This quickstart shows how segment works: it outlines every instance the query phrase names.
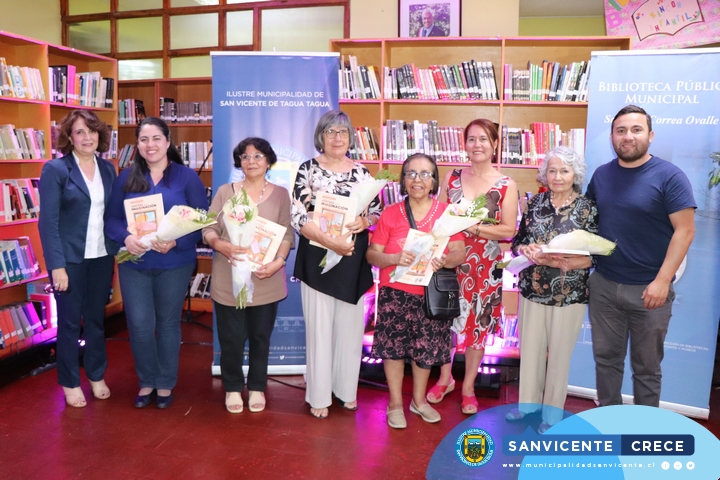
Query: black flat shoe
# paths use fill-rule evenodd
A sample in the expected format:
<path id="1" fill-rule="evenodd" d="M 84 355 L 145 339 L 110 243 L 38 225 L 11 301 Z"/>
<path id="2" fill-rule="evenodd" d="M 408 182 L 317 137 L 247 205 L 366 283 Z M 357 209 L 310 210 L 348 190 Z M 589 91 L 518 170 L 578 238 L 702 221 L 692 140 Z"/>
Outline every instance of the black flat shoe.
<path id="1" fill-rule="evenodd" d="M 152 398 L 156 393 L 155 389 L 149 393 L 150 394 L 136 396 L 136 398 L 134 404 L 136 408 L 143 408 L 150 404 L 152 400 Z"/>
<path id="2" fill-rule="evenodd" d="M 342 400 L 333 394 L 332 396 L 336 399 L 340 407 L 350 411 L 354 411 L 358 410 L 358 405 L 357 401 L 355 402 L 355 406 L 350 408 L 347 404 L 352 402 L 346 402 Z"/>
<path id="3" fill-rule="evenodd" d="M 168 396 L 164 396 L 157 395 L 156 400 L 156 405 L 158 409 L 165 409 L 169 407 L 172 403 L 173 401 L 173 395 L 172 393 Z"/>

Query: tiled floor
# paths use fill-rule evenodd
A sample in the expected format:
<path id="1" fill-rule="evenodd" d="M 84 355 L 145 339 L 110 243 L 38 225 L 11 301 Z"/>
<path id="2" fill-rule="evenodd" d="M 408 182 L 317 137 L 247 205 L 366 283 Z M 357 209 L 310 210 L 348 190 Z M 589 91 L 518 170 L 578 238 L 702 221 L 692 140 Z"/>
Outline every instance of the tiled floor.
<path id="1" fill-rule="evenodd" d="M 66 408 L 54 369 L 33 377 L 29 375 L 16 379 L 0 368 L 0 445 L 0 479 L 64 479 L 68 478 L 113 479 L 151 478 L 156 479 L 286 478 L 327 479 L 338 478 L 387 479 L 422 478 L 435 448 L 449 431 L 466 418 L 460 411 L 460 393 L 456 390 L 437 407 L 443 418 L 439 424 L 427 424 L 406 409 L 408 429 L 399 431 L 388 428 L 385 417 L 387 394 L 380 388 L 363 384 L 359 390 L 359 410 L 353 413 L 334 405 L 327 420 L 312 419 L 304 400 L 303 377 L 273 377 L 267 389 L 268 407 L 264 412 L 233 415 L 224 410 L 224 394 L 220 380 L 209 375 L 212 353 L 211 332 L 189 324 L 183 324 L 184 345 L 181 350 L 180 380 L 175 392 L 175 402 L 168 410 L 158 410 L 152 405 L 140 411 L 133 406 L 137 384 L 126 330 L 116 321 L 107 343 L 110 364 L 105 377 L 113 396 L 107 401 L 93 400 L 87 381 L 83 383 L 89 406 L 82 409 Z M 481 410 L 516 400 L 517 386 L 511 383 L 502 387 L 499 397 L 479 397 Z M 720 434 L 720 395 L 714 389 L 711 404 L 711 422 L 700 422 L 716 434 Z M 577 412 L 593 407 L 592 402 L 570 397 L 566 410 Z M 32 359 L 16 369 L 27 370 L 38 360 Z M 405 393 L 411 392 L 410 378 L 406 376 Z M 200 319 L 209 323 L 209 315 Z"/>

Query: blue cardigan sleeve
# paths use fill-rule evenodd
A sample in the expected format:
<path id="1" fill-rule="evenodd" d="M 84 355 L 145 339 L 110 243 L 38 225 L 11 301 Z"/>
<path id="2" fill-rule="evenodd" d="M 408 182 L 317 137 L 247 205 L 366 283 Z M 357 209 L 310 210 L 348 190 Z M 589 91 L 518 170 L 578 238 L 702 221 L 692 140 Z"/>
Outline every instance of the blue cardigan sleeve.
<path id="1" fill-rule="evenodd" d="M 185 196 L 190 207 L 198 209 L 208 210 L 209 206 L 204 184 L 202 182 L 200 178 L 192 169 L 184 168 L 183 171 L 186 178 L 184 192 Z M 176 249 L 183 250 L 194 249 L 202 237 L 202 231 L 199 230 L 176 240 Z"/>
<path id="2" fill-rule="evenodd" d="M 125 194 L 124 189 L 127 179 L 129 173 L 129 169 L 124 169 L 113 183 L 110 200 L 108 206 L 106 207 L 104 220 L 105 224 L 106 235 L 119 244 L 121 247 L 125 245 L 125 240 L 130 234 L 127 229 L 124 207 Z"/>

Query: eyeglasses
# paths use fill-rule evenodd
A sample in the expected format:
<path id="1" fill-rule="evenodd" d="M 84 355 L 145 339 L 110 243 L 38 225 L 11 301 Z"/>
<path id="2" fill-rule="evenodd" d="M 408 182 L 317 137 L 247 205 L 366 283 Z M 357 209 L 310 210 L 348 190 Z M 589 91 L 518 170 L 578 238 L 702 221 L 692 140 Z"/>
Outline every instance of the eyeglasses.
<path id="1" fill-rule="evenodd" d="M 249 161 L 252 159 L 258 162 L 265 158 L 265 155 L 261 153 L 257 153 L 253 155 L 245 154 L 244 154 L 240 156 L 241 161 Z"/>
<path id="2" fill-rule="evenodd" d="M 418 172 L 412 171 L 408 171 L 404 173 L 404 175 L 405 179 L 409 180 L 413 180 L 419 176 L 421 180 L 427 180 L 433 177 L 433 173 L 431 172 L 426 171 Z"/>
<path id="3" fill-rule="evenodd" d="M 329 138 L 334 138 L 338 135 L 342 138 L 348 138 L 349 136 L 349 131 L 348 129 L 344 129 L 336 130 L 331 128 L 324 131 L 324 134 Z"/>

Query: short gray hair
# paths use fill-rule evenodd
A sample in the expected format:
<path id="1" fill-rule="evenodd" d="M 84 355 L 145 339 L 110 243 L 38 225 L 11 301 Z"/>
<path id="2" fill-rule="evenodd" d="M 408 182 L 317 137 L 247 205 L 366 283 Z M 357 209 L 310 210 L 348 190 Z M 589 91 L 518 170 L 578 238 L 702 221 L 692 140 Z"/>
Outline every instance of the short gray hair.
<path id="1" fill-rule="evenodd" d="M 584 184 L 587 171 L 587 167 L 582 156 L 577 153 L 573 148 L 566 146 L 559 146 L 547 152 L 541 165 L 540 165 L 537 177 L 537 181 L 545 187 L 548 187 L 547 178 L 547 167 L 550 159 L 557 158 L 561 160 L 563 164 L 571 167 L 574 173 L 574 177 L 573 188 L 576 192 L 580 193 Z"/>
<path id="2" fill-rule="evenodd" d="M 349 149 L 353 149 L 356 145 L 355 136 L 355 131 L 348 115 L 344 112 L 340 110 L 331 110 L 323 115 L 319 120 L 314 133 L 314 146 L 318 152 L 323 152 L 324 148 L 324 131 L 334 126 L 346 127 L 349 131 L 349 141 L 350 139 Z"/>

